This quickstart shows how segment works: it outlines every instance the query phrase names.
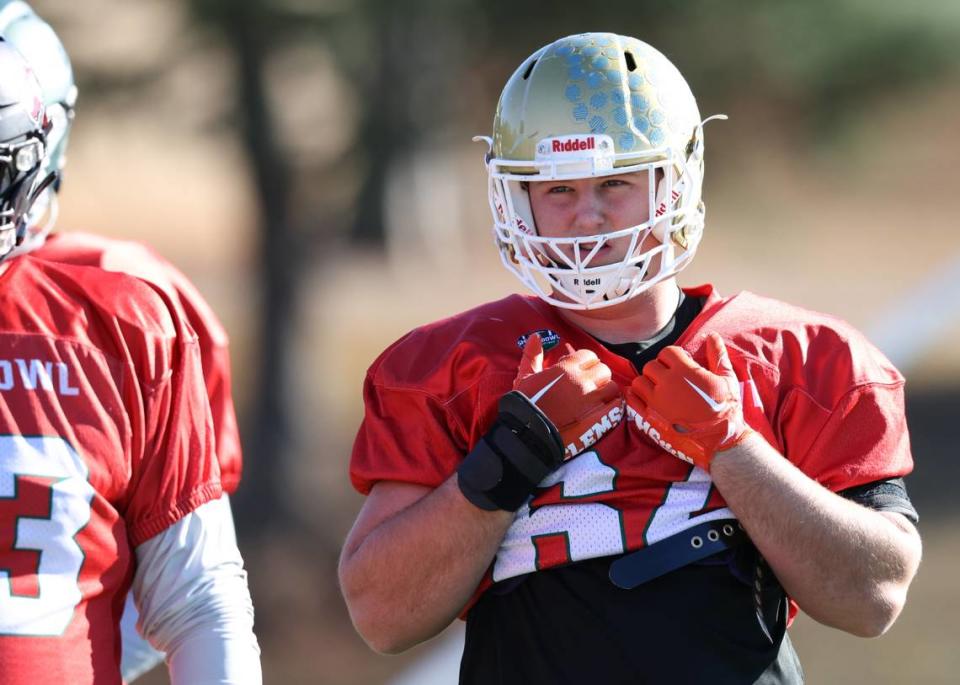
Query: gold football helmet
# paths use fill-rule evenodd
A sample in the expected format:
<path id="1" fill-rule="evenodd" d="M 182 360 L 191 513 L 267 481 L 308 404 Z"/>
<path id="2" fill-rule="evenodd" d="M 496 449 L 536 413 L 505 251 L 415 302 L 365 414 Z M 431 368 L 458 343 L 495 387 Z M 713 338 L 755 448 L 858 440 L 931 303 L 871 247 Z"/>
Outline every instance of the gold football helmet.
<path id="1" fill-rule="evenodd" d="M 694 96 L 679 71 L 662 53 L 638 39 L 607 33 L 588 33 L 563 38 L 540 49 L 524 61 L 508 81 L 497 105 L 492 138 L 477 137 L 488 142 L 489 195 L 496 241 L 504 265 L 541 298 L 554 305 L 574 309 L 593 309 L 621 303 L 682 270 L 691 260 L 700 240 L 704 222 L 704 208 L 701 197 L 703 170 L 703 125 Z M 540 237 L 528 198 L 526 182 L 566 180 L 628 173 L 648 170 L 651 214 L 646 222 L 609 233 L 568 238 Z M 611 264 L 592 264 L 593 258 L 609 240 L 630 238 L 625 259 Z M 650 234 L 658 240 L 643 241 Z"/>

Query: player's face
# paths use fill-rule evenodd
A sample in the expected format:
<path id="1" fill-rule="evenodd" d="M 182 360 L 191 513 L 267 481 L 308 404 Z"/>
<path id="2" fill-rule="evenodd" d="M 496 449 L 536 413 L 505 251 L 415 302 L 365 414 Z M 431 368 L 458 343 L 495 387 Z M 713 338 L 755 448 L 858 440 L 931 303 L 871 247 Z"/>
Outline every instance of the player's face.
<path id="1" fill-rule="evenodd" d="M 610 233 L 648 222 L 650 217 L 649 178 L 647 171 L 611 176 L 559 181 L 532 182 L 528 184 L 528 192 L 538 234 L 544 237 L 569 238 Z M 628 236 L 608 242 L 602 247 L 592 262 L 597 266 L 623 260 L 631 240 Z M 644 251 L 656 245 L 656 239 L 648 235 L 640 246 Z M 572 258 L 572 245 L 561 248 Z"/>

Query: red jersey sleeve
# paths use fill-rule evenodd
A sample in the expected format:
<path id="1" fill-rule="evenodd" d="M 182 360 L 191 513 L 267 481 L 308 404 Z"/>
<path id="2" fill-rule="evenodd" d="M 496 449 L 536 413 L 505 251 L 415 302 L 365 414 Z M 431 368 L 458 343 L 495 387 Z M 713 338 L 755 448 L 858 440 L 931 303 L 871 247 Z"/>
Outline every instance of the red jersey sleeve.
<path id="1" fill-rule="evenodd" d="M 366 496 L 375 483 L 381 480 L 399 481 L 436 487 L 446 480 L 460 462 L 472 443 L 468 430 L 464 428 L 450 406 L 428 393 L 417 389 L 386 387 L 377 381 L 376 365 L 367 375 L 364 385 L 365 417 L 359 429 L 354 445 L 350 468 L 351 481 L 358 491 Z"/>
<path id="2" fill-rule="evenodd" d="M 164 268 L 188 321 L 198 336 L 201 364 L 212 416 L 217 458 L 220 466 L 222 487 L 226 493 L 232 494 L 237 490 L 242 474 L 242 449 L 232 391 L 231 365 L 229 349 L 229 338 L 221 322 L 201 294 L 187 277 L 174 266 L 152 251 L 148 250 Z"/>
<path id="3" fill-rule="evenodd" d="M 159 533 L 205 502 L 220 496 L 221 492 L 211 416 L 202 374 L 197 340 L 182 327 L 180 333 L 169 345 L 169 368 L 158 381 L 141 387 L 143 410 L 136 413 L 140 421 L 141 447 L 133 461 L 125 518 L 131 543 L 136 546 Z"/>
<path id="4" fill-rule="evenodd" d="M 130 274 L 147 282 L 165 293 L 173 306 L 177 306 L 195 333 L 198 340 L 202 368 L 212 416 L 217 457 L 224 491 L 231 494 L 237 490 L 242 474 L 242 450 L 232 392 L 229 338 L 218 317 L 191 281 L 176 267 L 149 246 L 133 241 L 120 240 L 81 232 L 53 233 L 45 243 L 32 253 L 32 257 L 59 263 L 95 266 L 111 271 Z"/>
<path id="5" fill-rule="evenodd" d="M 788 352 L 782 357 L 785 380 L 777 421 L 786 456 L 805 473 L 830 489 L 836 491 L 879 480 L 904 476 L 913 469 L 904 405 L 904 378 L 883 355 L 856 330 L 840 320 L 822 319 L 806 329 L 786 334 L 787 347 L 802 350 L 802 354 Z"/>
<path id="6" fill-rule="evenodd" d="M 846 393 L 832 407 L 823 406 L 813 396 L 801 389 L 794 389 L 787 397 L 781 412 L 781 430 L 790 458 L 800 469 L 832 490 L 837 491 L 882 479 L 903 476 L 912 471 L 912 459 L 904 410 L 903 383 L 884 384 L 872 383 L 854 387 Z"/>
<path id="7" fill-rule="evenodd" d="M 351 459 L 350 474 L 354 487 L 366 495 L 377 481 L 390 480 L 436 487 L 450 476 L 495 419 L 497 399 L 511 389 L 521 351 L 517 344 L 518 331 L 542 328 L 525 299 L 508 298 L 414 330 L 389 347 L 371 366 L 364 383 L 365 415 L 355 442 Z"/>
<path id="8" fill-rule="evenodd" d="M 904 379 L 888 359 L 857 330 L 840 319 L 747 293 L 743 293 L 717 303 L 698 323 L 695 338 L 701 341 L 707 330 L 716 330 L 732 341 L 733 357 L 741 367 L 743 387 L 755 389 L 772 432 L 768 437 L 804 473 L 834 491 L 908 474 L 913 467 L 904 408 Z"/>

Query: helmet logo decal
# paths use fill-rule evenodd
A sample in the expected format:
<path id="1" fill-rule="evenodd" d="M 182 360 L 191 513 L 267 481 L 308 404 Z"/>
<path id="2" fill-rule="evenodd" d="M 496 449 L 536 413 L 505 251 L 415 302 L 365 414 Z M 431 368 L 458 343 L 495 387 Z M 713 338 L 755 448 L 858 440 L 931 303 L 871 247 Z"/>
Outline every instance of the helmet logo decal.
<path id="1" fill-rule="evenodd" d="M 608 136 L 597 133 L 582 135 L 568 135 L 545 138 L 539 141 L 536 146 L 536 159 L 543 161 L 554 159 L 558 161 L 593 159 L 599 160 L 612 157 L 614 150 L 613 140 Z"/>
<path id="2" fill-rule="evenodd" d="M 522 232 L 529 235 L 535 235 L 535 232 L 530 228 L 519 214 L 516 217 L 515 222 L 518 229 Z M 496 208 L 496 212 L 499 218 L 499 223 L 507 223 L 506 213 L 502 204 L 503 203 L 497 202 L 495 206 Z"/>
<path id="3" fill-rule="evenodd" d="M 672 189 L 670 201 L 671 206 L 680 198 L 681 194 L 682 188 L 676 187 Z M 655 217 L 659 217 L 666 213 L 667 209 L 667 205 L 666 201 L 662 201 L 657 207 L 655 213 Z"/>
<path id="4" fill-rule="evenodd" d="M 593 287 L 600 286 L 603 280 L 599 277 L 594 278 L 582 278 L 582 284 L 587 287 Z M 572 281 L 574 285 L 581 285 L 581 279 L 577 278 L 573 278 Z"/>
<path id="5" fill-rule="evenodd" d="M 557 139 L 553 139 L 551 143 L 553 153 L 587 150 L 595 149 L 596 145 L 596 139 L 593 135 L 583 139 L 574 138 L 564 141 Z"/>

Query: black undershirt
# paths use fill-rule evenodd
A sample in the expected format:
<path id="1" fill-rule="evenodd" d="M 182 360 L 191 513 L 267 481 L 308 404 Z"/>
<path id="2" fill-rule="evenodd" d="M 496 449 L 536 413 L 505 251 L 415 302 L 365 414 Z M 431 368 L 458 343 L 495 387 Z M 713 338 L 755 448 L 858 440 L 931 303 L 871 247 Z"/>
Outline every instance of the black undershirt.
<path id="1" fill-rule="evenodd" d="M 645 364 L 656 357 L 662 349 L 675 343 L 702 310 L 704 303 L 704 299 L 693 297 L 688 297 L 680 290 L 680 301 L 672 319 L 665 327 L 650 339 L 634 342 L 616 344 L 598 340 L 602 344 L 609 350 L 630 361 L 639 373 Z"/>
<path id="2" fill-rule="evenodd" d="M 611 584 L 608 574 L 612 557 L 590 559 L 562 567 L 544 570 L 492 586 L 469 612 L 460 676 L 460 685 L 556 685 L 590 683 L 633 685 L 667 683 L 794 684 L 803 682 L 803 672 L 786 631 L 786 596 L 772 574 L 767 572 L 759 604 L 772 637 L 765 635 L 756 616 L 757 605 L 752 586 L 756 565 L 762 563 L 751 544 L 674 571 L 627 591 Z M 620 344 L 601 343 L 631 362 L 638 371 L 665 347 L 676 342 L 703 308 L 703 299 L 683 295 L 672 321 L 651 340 Z M 914 522 L 918 519 L 901 478 L 862 485 L 839 494 L 873 509 L 902 513 Z"/>

